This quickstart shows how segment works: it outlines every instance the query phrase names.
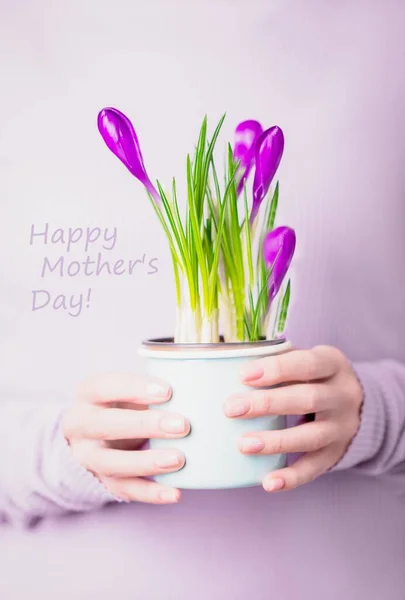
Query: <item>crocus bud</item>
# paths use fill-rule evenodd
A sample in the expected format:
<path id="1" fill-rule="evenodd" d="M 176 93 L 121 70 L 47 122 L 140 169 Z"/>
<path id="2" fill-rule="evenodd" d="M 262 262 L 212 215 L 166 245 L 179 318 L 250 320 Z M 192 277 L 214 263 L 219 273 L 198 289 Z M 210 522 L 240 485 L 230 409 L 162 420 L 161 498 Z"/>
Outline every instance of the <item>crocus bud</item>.
<path id="1" fill-rule="evenodd" d="M 254 120 L 246 120 L 238 125 L 235 131 L 235 142 L 233 155 L 236 162 L 240 162 L 239 171 L 239 176 L 240 178 L 237 187 L 237 193 L 239 196 L 244 187 L 244 182 L 248 177 L 253 166 L 255 158 L 255 147 L 258 139 L 262 133 L 263 129 L 260 123 Z"/>
<path id="2" fill-rule="evenodd" d="M 279 290 L 290 265 L 294 254 L 296 243 L 296 238 L 294 230 L 288 227 L 282 226 L 271 231 L 265 236 L 263 244 L 263 254 L 266 265 L 269 268 L 274 267 L 268 281 L 269 292 L 269 304 L 273 300 Z"/>
<path id="3" fill-rule="evenodd" d="M 130 120 L 121 112 L 114 108 L 105 108 L 98 114 L 98 129 L 105 143 L 110 150 L 125 166 L 131 173 L 136 178 L 144 185 L 156 202 L 160 203 L 160 197 L 157 191 L 151 182 L 146 172 L 138 139 L 134 128 Z"/>
<path id="4" fill-rule="evenodd" d="M 284 146 L 284 136 L 282 131 L 279 127 L 275 126 L 263 132 L 257 141 L 255 151 L 255 162 L 256 166 L 253 187 L 253 201 L 250 222 L 253 223 L 259 210 L 261 203 L 266 195 L 278 168 L 283 154 Z"/>

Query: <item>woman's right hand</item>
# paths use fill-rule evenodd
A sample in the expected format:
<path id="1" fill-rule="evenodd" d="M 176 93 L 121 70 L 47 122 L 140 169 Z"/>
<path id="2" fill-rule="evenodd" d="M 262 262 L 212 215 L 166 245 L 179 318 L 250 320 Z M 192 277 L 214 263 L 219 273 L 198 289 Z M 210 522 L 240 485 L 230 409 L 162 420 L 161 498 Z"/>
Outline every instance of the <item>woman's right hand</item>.
<path id="1" fill-rule="evenodd" d="M 127 374 L 109 374 L 95 377 L 86 381 L 80 386 L 74 402 L 64 415 L 63 424 L 63 432 L 77 460 L 100 480 L 112 495 L 123 500 L 159 504 L 175 503 L 180 499 L 180 491 L 144 478 L 152 475 L 177 471 L 184 465 L 185 459 L 182 453 L 173 449 L 162 450 L 140 449 L 147 438 L 175 439 L 185 437 L 190 431 L 189 423 L 181 416 L 164 410 L 148 410 L 148 405 L 165 403 L 171 398 L 171 389 L 166 383 L 158 379 Z"/>

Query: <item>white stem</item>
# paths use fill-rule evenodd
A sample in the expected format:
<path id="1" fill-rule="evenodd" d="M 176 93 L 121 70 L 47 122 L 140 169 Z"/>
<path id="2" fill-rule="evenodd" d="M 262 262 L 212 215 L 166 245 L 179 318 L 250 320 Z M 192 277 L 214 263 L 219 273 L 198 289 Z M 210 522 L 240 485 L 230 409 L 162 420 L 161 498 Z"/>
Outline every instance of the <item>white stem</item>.
<path id="1" fill-rule="evenodd" d="M 221 256 L 219 263 L 219 276 L 221 284 L 221 292 L 219 295 L 219 314 L 218 318 L 221 322 L 221 326 L 223 333 L 225 343 L 226 342 L 234 341 L 235 334 L 233 325 L 235 321 L 233 309 L 232 299 L 229 293 L 226 275 L 224 266 L 223 257 Z"/>
<path id="2" fill-rule="evenodd" d="M 181 343 L 200 343 L 200 326 L 201 318 L 198 311 L 193 311 L 190 306 L 189 301 L 186 305 L 185 301 L 182 305 L 180 313 L 181 326 L 180 331 L 180 339 Z"/>
<path id="3" fill-rule="evenodd" d="M 272 315 L 272 311 L 269 309 L 266 314 L 263 326 L 263 333 L 267 339 L 269 333 L 270 323 Z M 270 337 L 274 337 L 272 333 Z"/>
<path id="4" fill-rule="evenodd" d="M 187 280 L 183 279 L 181 282 L 181 306 L 177 308 L 176 317 L 175 340 L 176 343 L 200 343 L 201 325 L 201 316 L 199 306 L 195 311 L 191 308 L 188 284 Z"/>
<path id="5" fill-rule="evenodd" d="M 183 303 L 181 309 L 178 309 L 177 314 L 176 334 L 175 343 L 219 343 L 218 310 L 214 310 L 210 317 L 203 315 L 201 318 L 200 310 L 192 311 L 190 304 Z"/>
<path id="6" fill-rule="evenodd" d="M 238 340 L 236 333 L 236 318 L 234 305 L 232 295 L 228 292 L 221 294 L 220 301 L 220 312 L 222 319 L 222 324 L 224 335 L 225 342 L 234 342 Z"/>
<path id="7" fill-rule="evenodd" d="M 181 332 L 182 318 L 181 307 L 177 305 L 176 310 L 175 333 L 174 340 L 175 343 L 180 343 L 182 338 L 182 330 Z"/>
<path id="8" fill-rule="evenodd" d="M 222 293 L 219 299 L 220 312 L 222 320 L 223 334 L 225 342 L 229 342 L 232 335 L 232 326 L 229 307 L 225 294 Z"/>
<path id="9" fill-rule="evenodd" d="M 201 343 L 215 343 L 219 342 L 218 312 L 217 308 L 208 318 L 205 314 L 202 318 L 201 335 Z"/>

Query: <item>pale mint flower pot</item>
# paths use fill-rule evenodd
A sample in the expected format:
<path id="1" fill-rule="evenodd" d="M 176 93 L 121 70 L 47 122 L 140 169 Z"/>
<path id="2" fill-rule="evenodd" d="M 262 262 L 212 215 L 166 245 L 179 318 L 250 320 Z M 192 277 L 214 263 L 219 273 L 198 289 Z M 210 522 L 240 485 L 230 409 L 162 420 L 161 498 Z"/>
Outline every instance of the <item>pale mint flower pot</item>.
<path id="1" fill-rule="evenodd" d="M 162 406 L 149 408 L 169 410 L 182 415 L 191 423 L 191 432 L 186 438 L 173 440 L 152 439 L 149 446 L 153 449 L 176 448 L 184 453 L 186 460 L 185 466 L 177 472 L 155 476 L 155 480 L 174 487 L 185 489 L 214 489 L 237 488 L 260 485 L 265 475 L 286 465 L 286 455 L 245 456 L 238 449 L 238 441 L 243 434 L 257 431 L 285 429 L 286 424 L 285 416 L 269 416 L 252 419 L 231 419 L 224 414 L 223 407 L 225 401 L 229 396 L 248 389 L 240 383 L 239 371 L 243 363 L 252 359 L 284 353 L 290 349 L 290 342 L 283 340 L 244 343 L 192 344 L 174 344 L 168 339 L 144 341 L 138 353 L 145 358 L 147 373 L 167 381 L 173 389 L 172 399 Z"/>

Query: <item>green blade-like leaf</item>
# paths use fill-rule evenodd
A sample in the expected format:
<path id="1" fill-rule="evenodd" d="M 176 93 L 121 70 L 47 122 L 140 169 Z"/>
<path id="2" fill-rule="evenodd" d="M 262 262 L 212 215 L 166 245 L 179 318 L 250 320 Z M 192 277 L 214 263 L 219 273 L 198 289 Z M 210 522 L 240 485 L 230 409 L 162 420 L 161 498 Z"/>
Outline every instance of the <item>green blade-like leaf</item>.
<path id="1" fill-rule="evenodd" d="M 236 186 L 235 180 L 236 175 L 233 180 L 233 185 L 230 186 L 229 191 L 228 211 L 232 248 L 238 272 L 241 274 L 241 283 L 244 289 L 244 267 L 240 227 Z M 233 158 L 233 153 L 231 145 L 228 143 L 228 173 L 237 172 L 238 171 L 238 167 Z"/>
<path id="2" fill-rule="evenodd" d="M 249 341 L 253 341 L 252 339 L 252 335 L 249 322 L 245 313 L 244 318 L 244 327 L 246 332 L 246 336 Z"/>
<path id="3" fill-rule="evenodd" d="M 157 205 L 155 200 L 148 191 L 147 193 L 149 198 L 151 202 L 153 208 L 157 214 L 158 218 L 161 223 L 164 230 L 170 246 L 171 251 L 176 260 L 181 267 L 184 267 L 180 258 L 176 247 L 173 241 L 172 234 L 168 226 L 160 209 Z"/>
<path id="4" fill-rule="evenodd" d="M 194 192 L 195 204 L 197 219 L 199 224 L 201 224 L 203 213 L 205 192 L 204 177 L 205 152 L 206 148 L 207 122 L 206 115 L 203 120 L 196 149 L 193 172 Z"/>
<path id="5" fill-rule="evenodd" d="M 176 219 L 173 213 L 172 208 L 159 181 L 157 181 L 157 184 L 162 203 L 164 209 L 172 231 L 175 240 L 176 240 L 178 247 L 183 263 L 186 268 L 188 267 L 188 260 L 186 248 L 183 245 L 183 241 L 177 227 Z"/>
<path id="6" fill-rule="evenodd" d="M 175 282 L 176 298 L 177 307 L 180 309 L 181 307 L 181 287 L 179 271 L 178 264 L 175 255 L 174 255 L 172 250 L 171 249 L 171 253 L 173 269 Z"/>
<path id="7" fill-rule="evenodd" d="M 254 278 L 253 262 L 252 249 L 252 242 L 249 221 L 249 211 L 247 197 L 246 182 L 245 180 L 244 189 L 244 197 L 245 217 L 243 226 L 245 231 L 245 238 L 247 258 L 248 273 L 249 277 L 249 285 L 250 293 L 253 286 Z"/>
<path id="8" fill-rule="evenodd" d="M 280 334 L 284 333 L 285 329 L 286 322 L 288 314 L 288 310 L 290 301 L 290 289 L 291 287 L 289 279 L 284 296 L 281 305 L 280 313 L 277 326 L 277 333 Z"/>
<path id="9" fill-rule="evenodd" d="M 277 308 L 276 311 L 274 319 L 272 334 L 272 335 L 273 340 L 276 336 L 278 334 L 277 329 L 280 313 L 282 301 L 282 294 L 278 294 Z"/>
<path id="10" fill-rule="evenodd" d="M 211 156 L 211 168 L 214 181 L 215 191 L 217 201 L 220 205 L 222 196 L 221 195 L 221 191 L 220 187 L 214 159 Z"/>
<path id="11" fill-rule="evenodd" d="M 216 231 L 218 230 L 217 215 L 217 209 L 215 205 L 214 200 L 212 196 L 212 193 L 209 187 L 207 187 L 207 193 L 208 207 L 210 218 L 211 218 L 214 225 Z"/>
<path id="12" fill-rule="evenodd" d="M 208 145 L 207 153 L 206 153 L 203 167 L 202 184 L 205 191 L 207 185 L 210 165 L 216 143 L 221 129 L 226 116 L 225 113 L 221 118 L 215 130 L 212 138 Z"/>
<path id="13" fill-rule="evenodd" d="M 279 183 L 277 182 L 273 196 L 270 205 L 268 216 L 266 222 L 266 232 L 271 231 L 274 227 L 275 220 L 277 212 L 279 195 Z"/>
<path id="14" fill-rule="evenodd" d="M 256 308 L 253 316 L 252 323 L 253 321 L 252 328 L 254 330 L 257 328 L 260 318 L 264 313 L 263 309 L 263 305 L 267 307 L 268 299 L 268 283 L 270 278 L 272 274 L 278 259 L 281 253 L 281 248 L 280 248 L 273 263 L 270 268 L 266 274 L 265 280 L 262 285 L 256 304 Z"/>
<path id="15" fill-rule="evenodd" d="M 210 300 L 209 305 L 212 306 L 214 290 L 214 278 L 218 278 L 218 265 L 220 253 L 222 242 L 222 238 L 225 220 L 227 203 L 229 198 L 230 193 L 236 174 L 236 170 L 234 170 L 231 176 L 228 184 L 224 194 L 224 199 L 221 205 L 220 209 L 219 224 L 215 244 L 213 260 L 212 266 L 210 274 L 210 279 L 212 287 L 212 294 L 210 294 Z"/>
<path id="16" fill-rule="evenodd" d="M 172 183 L 172 191 L 173 199 L 174 215 L 177 226 L 185 252 L 188 253 L 188 246 L 186 237 L 178 206 L 177 195 L 176 182 L 174 177 Z"/>
<path id="17" fill-rule="evenodd" d="M 203 243 L 200 228 L 198 221 L 196 210 L 190 158 L 188 155 L 187 160 L 187 176 L 188 196 L 188 200 L 191 228 L 191 237 L 190 244 L 194 246 L 198 263 L 193 265 L 197 268 L 197 272 L 198 274 L 198 266 L 201 274 L 201 280 L 203 291 L 204 305 L 207 310 L 209 296 L 208 273 L 205 254 L 204 256 Z"/>
<path id="18" fill-rule="evenodd" d="M 262 227 L 259 238 L 259 253 L 257 257 L 256 267 L 258 271 L 262 269 L 262 265 L 260 265 L 260 262 L 263 262 L 262 251 L 265 235 L 269 232 L 273 230 L 278 206 L 279 192 L 279 183 L 277 182 L 272 198 L 271 202 L 267 204 Z"/>
<path id="19" fill-rule="evenodd" d="M 213 258 L 213 238 L 212 225 L 212 221 L 209 217 L 206 222 L 204 234 L 204 245 L 205 253 L 207 258 L 207 262 L 208 270 L 210 271 L 212 266 Z"/>

